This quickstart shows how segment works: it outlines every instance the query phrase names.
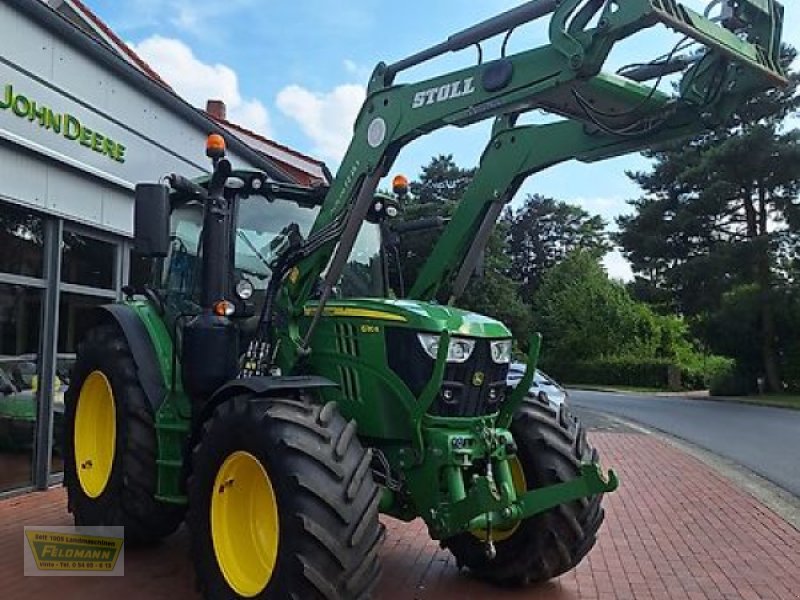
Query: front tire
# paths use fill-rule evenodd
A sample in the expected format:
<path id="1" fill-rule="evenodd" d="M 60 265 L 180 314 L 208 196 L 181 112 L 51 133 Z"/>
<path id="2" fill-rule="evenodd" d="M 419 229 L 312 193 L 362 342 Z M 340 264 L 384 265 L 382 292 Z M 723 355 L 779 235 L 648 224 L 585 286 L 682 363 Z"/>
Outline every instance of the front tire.
<path id="1" fill-rule="evenodd" d="M 571 570 L 582 560 L 595 544 L 597 532 L 604 518 L 601 494 L 557 506 L 521 522 L 496 543 L 497 557 L 491 561 L 486 555 L 484 542 L 475 533 L 463 533 L 442 542 L 455 555 L 458 566 L 468 568 L 475 576 L 502 585 L 522 585 L 549 580 Z M 534 397 L 527 397 L 513 419 L 511 431 L 518 448 L 517 458 L 524 477 L 515 479 L 515 484 L 521 480 L 525 489 L 530 490 L 569 481 L 580 476 L 581 462 L 598 461 L 598 452 L 587 443 L 585 430 L 576 418 L 572 417 L 564 405 L 556 409 Z"/>
<path id="2" fill-rule="evenodd" d="M 64 483 L 68 493 L 68 508 L 73 514 L 76 525 L 97 526 L 123 526 L 127 543 L 152 543 L 172 533 L 182 523 L 184 507 L 159 502 L 155 497 L 157 478 L 157 443 L 153 412 L 137 379 L 137 370 L 125 337 L 115 325 L 101 325 L 89 331 L 84 341 L 80 344 L 70 386 L 65 394 L 64 437 Z"/>
<path id="3" fill-rule="evenodd" d="M 223 403 L 204 426 L 200 441 L 194 450 L 189 488 L 190 507 L 187 520 L 191 533 L 192 554 L 199 586 L 207 599 L 238 598 L 324 600 L 363 600 L 368 599 L 379 575 L 378 551 L 383 531 L 378 519 L 380 492 L 371 476 L 371 452 L 363 449 L 356 435 L 355 422 L 343 420 L 335 404 L 317 405 L 305 399 L 237 397 Z"/>

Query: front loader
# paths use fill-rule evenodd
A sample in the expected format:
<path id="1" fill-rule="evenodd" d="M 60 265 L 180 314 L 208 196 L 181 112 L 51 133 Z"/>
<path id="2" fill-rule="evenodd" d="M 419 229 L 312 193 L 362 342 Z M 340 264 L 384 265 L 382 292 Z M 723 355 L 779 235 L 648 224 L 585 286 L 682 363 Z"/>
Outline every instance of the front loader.
<path id="1" fill-rule="evenodd" d="M 604 475 L 580 425 L 564 411 L 552 416 L 525 396 L 536 361 L 540 338 L 531 338 L 528 371 L 515 391 L 505 386 L 512 344 L 509 328 L 495 320 L 434 301 L 439 285 L 466 269 L 487 234 L 496 201 L 507 201 L 526 174 L 562 160 L 632 151 L 647 142 L 710 127 L 723 110 L 786 80 L 778 64 L 783 12 L 774 0 L 723 2 L 722 20 L 711 20 L 669 0 L 541 0 L 528 3 L 449 38 L 447 42 L 374 71 L 350 146 L 330 187 L 307 188 L 270 179 L 263 173 L 234 169 L 224 155 L 224 139 L 209 136 L 210 175 L 194 182 L 173 173 L 162 183 L 136 186 L 135 247 L 152 261 L 152 281 L 140 290 L 127 289 L 124 302 L 102 308 L 79 350 L 65 409 L 65 484 L 70 508 L 78 525 L 123 525 L 128 542 L 151 542 L 166 536 L 186 519 L 199 586 L 207 598 L 368 599 L 379 576 L 380 513 L 407 521 L 422 517 L 430 533 L 476 574 L 505 585 L 550 579 L 574 567 L 592 547 L 602 519 L 601 496 L 619 485 L 613 471 Z M 381 236 L 398 207 L 376 189 L 404 145 L 446 125 L 463 126 L 491 117 L 498 121 L 475 185 L 489 185 L 466 198 L 409 298 L 395 300 L 388 292 Z M 661 22 L 705 47 L 682 71 L 687 91 L 669 100 L 631 77 L 601 75 L 600 70 L 615 43 Z M 395 83 L 398 74 L 449 51 L 458 51 L 549 15 L 550 44 L 417 83 Z M 516 151 L 515 115 L 539 108 L 561 116 L 569 139 L 538 139 L 546 160 Z M 599 118 L 600 112 L 642 113 L 642 120 Z M 506 152 L 498 170 L 487 170 L 493 151 Z M 457 261 L 441 255 L 442 247 L 463 253 Z M 598 146 L 596 135 L 614 136 Z"/>

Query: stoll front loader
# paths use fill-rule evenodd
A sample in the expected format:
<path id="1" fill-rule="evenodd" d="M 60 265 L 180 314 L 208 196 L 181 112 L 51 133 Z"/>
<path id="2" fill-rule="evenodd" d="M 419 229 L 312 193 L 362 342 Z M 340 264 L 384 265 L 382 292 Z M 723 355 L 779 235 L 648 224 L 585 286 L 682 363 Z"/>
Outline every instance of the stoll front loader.
<path id="1" fill-rule="evenodd" d="M 596 160 L 714 127 L 751 96 L 785 82 L 778 62 L 783 10 L 774 0 L 721 2 L 719 18 L 695 13 L 670 0 L 542 0 L 524 4 L 410 58 L 374 70 L 349 149 L 330 187 L 305 188 L 267 178 L 264 173 L 233 170 L 218 136 L 209 137 L 213 174 L 196 182 L 171 174 L 165 184 L 138 185 L 135 218 L 137 248 L 153 262 L 153 282 L 121 303 L 103 308 L 80 347 L 66 403 L 65 480 L 71 509 L 78 525 L 123 525 L 129 542 L 157 541 L 187 520 L 198 582 L 207 598 L 356 599 L 369 597 L 379 576 L 380 512 L 407 521 L 422 517 L 433 536 L 475 574 L 504 585 L 546 580 L 573 568 L 592 547 L 602 519 L 601 496 L 618 486 L 613 471 L 604 476 L 579 424 L 564 411 L 554 415 L 526 394 L 540 344 L 533 336 L 525 380 L 513 391 L 506 388 L 512 334 L 502 323 L 434 301 L 443 283 L 453 298 L 460 292 L 500 208 L 528 174 L 567 159 Z M 374 193 L 402 147 L 417 137 L 447 125 L 463 126 L 492 117 L 497 123 L 476 178 L 408 297 L 397 299 L 387 292 L 381 236 L 396 209 L 391 199 Z M 546 15 L 550 17 L 550 44 L 415 84 L 394 83 L 398 73 L 450 51 L 461 50 Z M 600 71 L 615 43 L 661 22 L 702 49 L 610 75 Z M 516 115 L 534 109 L 550 111 L 564 120 L 545 126 L 515 127 Z M 645 82 L 669 75 L 682 76 L 677 92 L 669 97 Z"/>

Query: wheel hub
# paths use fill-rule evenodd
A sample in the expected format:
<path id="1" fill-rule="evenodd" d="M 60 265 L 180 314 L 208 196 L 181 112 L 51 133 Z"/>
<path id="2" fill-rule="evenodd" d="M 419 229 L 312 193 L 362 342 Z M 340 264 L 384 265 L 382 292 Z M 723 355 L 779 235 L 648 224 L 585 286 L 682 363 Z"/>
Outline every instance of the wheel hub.
<path id="1" fill-rule="evenodd" d="M 85 494 L 91 498 L 97 498 L 104 492 L 109 482 L 114 462 L 116 438 L 116 407 L 112 387 L 107 377 L 100 370 L 91 372 L 82 385 L 76 409 L 74 432 L 74 456 L 79 483 Z"/>
<path id="2" fill-rule="evenodd" d="M 270 479 L 262 463 L 253 455 L 244 451 L 236 451 L 229 455 L 218 470 L 212 491 L 211 508 L 211 535 L 217 562 L 226 581 L 237 594 L 244 597 L 254 597 L 265 589 L 272 577 L 277 560 L 279 541 L 279 520 L 276 495 Z"/>

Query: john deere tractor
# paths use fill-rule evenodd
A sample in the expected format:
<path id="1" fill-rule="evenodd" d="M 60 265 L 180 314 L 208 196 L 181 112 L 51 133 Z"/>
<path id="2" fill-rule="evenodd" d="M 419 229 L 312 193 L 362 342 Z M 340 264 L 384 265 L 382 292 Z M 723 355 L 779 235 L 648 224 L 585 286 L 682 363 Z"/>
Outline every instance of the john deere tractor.
<path id="1" fill-rule="evenodd" d="M 513 338 L 505 324 L 454 307 L 500 210 L 528 175 L 567 159 L 596 160 L 682 137 L 719 125 L 752 96 L 786 82 L 778 62 L 784 9 L 774 0 L 719 1 L 715 14 L 700 15 L 671 0 L 538 0 L 523 4 L 407 59 L 376 67 L 347 152 L 330 186 L 302 187 L 252 171 L 235 169 L 225 157 L 223 137 L 209 136 L 210 175 L 193 181 L 172 173 L 161 183 L 136 186 L 135 244 L 152 265 L 151 283 L 97 312 L 97 323 L 80 345 L 65 408 L 65 481 L 71 510 L 78 525 L 123 525 L 128 542 L 155 542 L 187 521 L 198 582 L 206 598 L 368 599 L 379 575 L 380 513 L 406 521 L 420 518 L 463 567 L 494 583 L 517 584 L 547 580 L 575 567 L 593 546 L 603 516 L 601 497 L 619 485 L 613 471 L 604 474 L 580 424 L 565 409 L 555 412 L 527 393 L 539 350 L 539 336 L 531 336 L 527 372 L 515 390 L 505 386 Z M 448 125 L 463 126 L 494 117 L 493 133 L 473 182 L 408 294 L 387 290 L 386 248 L 398 206 L 394 196 L 375 193 L 402 147 L 421 135 Z M 421 82 L 397 83 L 399 73 L 448 52 L 462 50 L 547 16 L 551 43 Z M 678 45 L 666 57 L 609 74 L 600 70 L 617 42 L 660 23 L 680 34 Z M 518 115 L 536 109 L 556 115 L 549 125 L 517 125 Z M 673 95 L 658 89 L 665 76 L 678 80 Z"/>

